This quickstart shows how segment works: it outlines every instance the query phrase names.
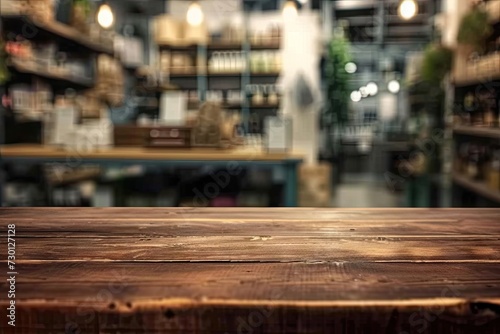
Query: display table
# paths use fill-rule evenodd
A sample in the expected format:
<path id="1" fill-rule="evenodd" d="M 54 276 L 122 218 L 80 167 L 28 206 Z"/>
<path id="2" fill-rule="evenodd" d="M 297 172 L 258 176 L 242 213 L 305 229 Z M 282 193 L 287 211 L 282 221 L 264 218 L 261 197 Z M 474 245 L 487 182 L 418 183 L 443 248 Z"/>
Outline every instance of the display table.
<path id="1" fill-rule="evenodd" d="M 393 333 L 498 333 L 500 329 L 500 209 L 494 209 L 359 209 L 353 210 L 313 209 L 180 209 L 65 209 L 48 208 L 44 209 L 0 209 L 2 263 L 5 277 L 8 270 L 6 245 L 8 224 L 15 224 L 15 309 L 16 332 L 31 333 Z M 2 333 L 14 333 L 5 316 L 9 283 L 2 278 L 0 304 L 3 314 L 0 327 Z"/>
<path id="2" fill-rule="evenodd" d="M 3 162 L 32 163 L 61 163 L 73 167 L 85 164 L 114 165 L 126 165 L 135 164 L 161 166 L 177 166 L 181 167 L 198 166 L 214 166 L 229 169 L 237 173 L 242 167 L 257 166 L 267 166 L 281 169 L 285 177 L 285 205 L 291 207 L 297 206 L 297 169 L 303 158 L 302 154 L 294 153 L 270 153 L 248 149 L 230 149 L 226 150 L 208 149 L 149 149 L 137 147 L 120 147 L 98 151 L 90 153 L 63 150 L 56 147 L 35 145 L 7 145 L 0 148 L 0 152 Z"/>

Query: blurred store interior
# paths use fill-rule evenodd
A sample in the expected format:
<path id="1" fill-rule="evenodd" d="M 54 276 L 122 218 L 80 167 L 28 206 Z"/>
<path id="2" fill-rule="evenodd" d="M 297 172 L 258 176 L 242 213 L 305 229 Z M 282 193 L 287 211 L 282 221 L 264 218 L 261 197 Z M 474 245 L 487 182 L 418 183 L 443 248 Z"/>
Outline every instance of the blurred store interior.
<path id="1" fill-rule="evenodd" d="M 201 206 L 228 207 L 500 207 L 500 0 L 135 0 L 1 0 L 0 7 L 0 202 L 1 206 L 82 207 L 143 207 Z"/>

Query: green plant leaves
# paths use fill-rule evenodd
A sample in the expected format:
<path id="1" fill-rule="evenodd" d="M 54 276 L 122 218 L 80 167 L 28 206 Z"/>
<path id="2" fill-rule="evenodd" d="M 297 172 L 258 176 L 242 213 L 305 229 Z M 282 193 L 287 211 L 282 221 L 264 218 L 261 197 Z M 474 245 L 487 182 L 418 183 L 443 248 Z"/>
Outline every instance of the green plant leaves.
<path id="1" fill-rule="evenodd" d="M 461 21 L 458 34 L 457 39 L 459 43 L 468 45 L 472 45 L 478 48 L 478 51 L 483 49 L 484 47 L 485 40 L 489 37 L 492 32 L 492 28 L 489 22 L 488 17 L 488 13 L 480 8 L 476 7 L 464 16 Z"/>
<path id="2" fill-rule="evenodd" d="M 452 50 L 443 46 L 439 45 L 429 45 L 425 51 L 422 66 L 422 79 L 423 79 L 431 83 L 438 84 L 443 80 L 445 76 L 452 68 L 453 54 Z"/>

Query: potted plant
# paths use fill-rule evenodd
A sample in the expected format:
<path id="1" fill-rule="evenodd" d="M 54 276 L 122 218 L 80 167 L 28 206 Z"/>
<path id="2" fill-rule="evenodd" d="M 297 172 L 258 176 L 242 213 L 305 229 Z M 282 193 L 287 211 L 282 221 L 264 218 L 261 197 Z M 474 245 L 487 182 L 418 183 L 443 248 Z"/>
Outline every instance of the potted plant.
<path id="1" fill-rule="evenodd" d="M 72 26 L 81 32 L 86 33 L 88 29 L 88 20 L 90 13 L 91 6 L 89 0 L 73 0 L 72 21 Z"/>
<path id="2" fill-rule="evenodd" d="M 446 74 L 451 70 L 453 57 L 453 51 L 450 49 L 441 45 L 431 44 L 426 48 L 422 64 L 422 78 L 432 84 L 440 85 Z"/>
<path id="3" fill-rule="evenodd" d="M 488 12 L 478 5 L 477 5 L 463 17 L 460 23 L 457 39 L 460 44 L 474 46 L 475 50 L 479 52 L 483 52 L 485 48 L 485 42 L 492 32 L 492 27 L 489 21 L 489 17 Z"/>

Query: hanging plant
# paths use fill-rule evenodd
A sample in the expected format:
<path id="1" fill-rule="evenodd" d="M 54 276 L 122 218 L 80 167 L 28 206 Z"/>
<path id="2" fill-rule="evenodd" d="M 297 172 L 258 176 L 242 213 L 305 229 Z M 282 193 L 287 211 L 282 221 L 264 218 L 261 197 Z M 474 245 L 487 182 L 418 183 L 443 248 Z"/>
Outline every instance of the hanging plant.
<path id="1" fill-rule="evenodd" d="M 457 39 L 459 43 L 474 46 L 476 47 L 477 51 L 482 51 L 484 48 L 486 39 L 491 35 L 492 31 L 492 27 L 489 20 L 488 12 L 483 9 L 479 6 L 476 6 L 468 13 L 463 17 L 460 23 Z"/>
<path id="2" fill-rule="evenodd" d="M 441 45 L 431 45 L 426 48 L 424 55 L 424 58 L 422 64 L 422 79 L 431 83 L 440 84 L 444 78 L 447 73 L 451 70 L 452 66 L 453 55 L 453 51 L 450 49 Z"/>
<path id="3" fill-rule="evenodd" d="M 339 123 L 343 123 L 347 121 L 348 115 L 347 109 L 348 109 L 349 92 L 348 88 L 349 75 L 345 70 L 345 66 L 351 59 L 349 51 L 349 41 L 344 37 L 335 37 L 330 43 L 328 47 L 328 57 L 326 67 L 326 76 L 328 91 L 328 106 L 326 110 L 326 114 L 329 115 L 330 120 L 335 120 Z"/>

